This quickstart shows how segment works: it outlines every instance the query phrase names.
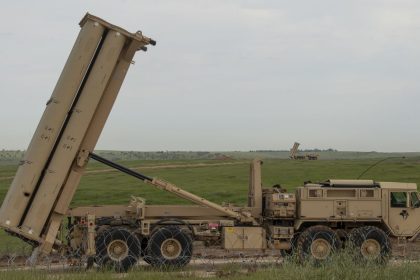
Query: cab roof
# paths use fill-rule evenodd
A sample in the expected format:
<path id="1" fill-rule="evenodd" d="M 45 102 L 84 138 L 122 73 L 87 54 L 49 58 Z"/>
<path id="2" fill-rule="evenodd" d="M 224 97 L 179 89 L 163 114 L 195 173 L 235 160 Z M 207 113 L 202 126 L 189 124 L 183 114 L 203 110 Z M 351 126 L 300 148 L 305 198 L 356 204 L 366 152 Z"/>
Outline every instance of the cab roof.
<path id="1" fill-rule="evenodd" d="M 347 180 L 335 179 L 331 179 L 321 183 L 306 183 L 305 186 L 310 187 L 325 187 L 348 188 L 352 188 L 356 187 L 361 188 L 376 188 L 402 190 L 417 190 L 417 183 L 388 182 L 376 182 L 372 180 Z"/>
<path id="2" fill-rule="evenodd" d="M 415 183 L 410 183 L 392 182 L 379 182 L 380 187 L 384 189 L 395 189 L 412 190 L 417 191 L 417 184 Z"/>

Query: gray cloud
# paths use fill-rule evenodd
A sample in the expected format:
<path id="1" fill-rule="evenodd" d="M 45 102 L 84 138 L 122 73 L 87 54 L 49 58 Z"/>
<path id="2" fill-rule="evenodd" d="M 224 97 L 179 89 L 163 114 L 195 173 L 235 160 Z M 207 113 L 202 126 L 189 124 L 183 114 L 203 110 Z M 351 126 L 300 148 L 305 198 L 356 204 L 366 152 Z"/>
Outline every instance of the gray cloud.
<path id="1" fill-rule="evenodd" d="M 2 137 L 1 145 L 5 148 L 23 149 L 27 146 L 78 32 L 77 23 L 86 11 L 102 17 L 131 31 L 141 30 L 158 41 L 158 45 L 147 52 L 136 54 L 136 64 L 130 70 L 117 102 L 98 145 L 99 149 L 152 150 L 219 150 L 286 149 L 297 139 L 306 148 L 336 148 L 344 150 L 419 151 L 420 87 L 418 78 L 420 34 L 420 4 L 416 1 L 166 1 L 128 1 L 79 1 L 61 2 L 57 1 L 4 3 L 0 12 L 0 39 L 1 74 L 0 93 L 3 101 L 0 113 Z"/>

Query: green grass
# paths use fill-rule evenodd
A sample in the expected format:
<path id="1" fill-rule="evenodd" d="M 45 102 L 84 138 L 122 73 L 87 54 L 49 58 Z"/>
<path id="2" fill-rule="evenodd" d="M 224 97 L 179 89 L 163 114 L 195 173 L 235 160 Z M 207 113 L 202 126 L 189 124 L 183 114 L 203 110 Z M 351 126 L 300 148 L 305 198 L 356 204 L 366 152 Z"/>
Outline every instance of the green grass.
<path id="1" fill-rule="evenodd" d="M 247 163 L 238 162 L 237 165 L 166 169 L 144 169 L 146 174 L 150 176 L 156 176 L 180 186 L 187 190 L 218 203 L 227 202 L 242 205 L 246 203 L 247 198 L 249 167 Z M 321 181 L 331 178 L 355 179 L 377 160 L 349 160 L 315 161 L 266 160 L 262 166 L 263 186 L 268 187 L 279 183 L 290 191 L 303 184 L 304 181 Z M 144 184 L 136 179 L 117 172 L 96 174 L 88 174 L 83 178 L 71 206 L 93 204 L 120 203 L 127 203 L 130 195 L 143 196 L 149 204 L 158 204 L 187 203 L 166 192 L 155 189 L 149 185 Z M 380 181 L 395 181 L 420 183 L 420 165 L 418 160 L 389 160 L 373 168 L 363 177 Z M 0 184 L 0 197 L 4 189 Z M 129 162 L 133 167 L 138 165 L 134 162 Z"/>
<path id="2" fill-rule="evenodd" d="M 148 169 L 152 166 L 163 165 L 175 165 L 206 163 L 225 163 L 225 161 L 182 161 L 130 161 L 121 163 L 131 167 L 145 166 L 143 173 L 150 176 L 155 176 L 176 184 L 192 192 L 217 203 L 229 202 L 239 205 L 245 205 L 247 198 L 249 167 L 247 161 L 227 161 L 238 164 L 234 165 Z M 189 204 L 184 200 L 180 199 L 169 193 L 154 188 L 141 182 L 133 177 L 115 171 L 103 173 L 87 173 L 83 178 L 70 206 L 110 204 L 127 204 L 131 195 L 145 197 L 147 204 Z M 298 161 L 269 159 L 264 161 L 262 169 L 264 187 L 268 187 L 279 183 L 291 192 L 305 181 L 320 181 L 331 178 L 354 179 L 378 160 L 333 160 L 311 161 Z M 363 178 L 368 178 L 380 181 L 395 181 L 420 183 L 420 161 L 415 159 L 390 159 L 371 169 Z M 0 253 L 9 251 L 13 248 L 22 244 L 17 238 L 7 237 L 0 231 Z M 2 201 L 12 179 L 0 180 L 0 201 Z M 0 175 L 5 176 L 13 176 L 16 166 L 0 166 Z M 109 168 L 93 161 L 88 167 L 88 171 L 92 171 Z"/>
<path id="3" fill-rule="evenodd" d="M 88 271 L 79 270 L 75 272 L 58 270 L 49 270 L 9 271 L 0 273 L 0 279 L 10 279 L 14 280 L 27 279 L 33 280 L 50 279 L 68 280 L 73 279 L 81 280 L 129 279 L 147 279 L 151 280 L 158 279 L 166 280 L 183 279 L 195 280 L 196 279 L 203 279 L 203 274 L 207 278 L 216 279 L 248 280 L 255 279 L 280 280 L 310 279 L 319 280 L 323 279 L 340 280 L 367 279 L 377 280 L 398 279 L 419 279 L 420 271 L 420 265 L 416 263 L 407 263 L 407 262 L 385 266 L 370 264 L 362 264 L 354 262 L 347 256 L 336 256 L 332 261 L 323 266 L 305 265 L 301 265 L 291 261 L 286 261 L 283 263 L 270 265 L 267 267 L 259 267 L 245 266 L 238 264 L 228 264 L 216 267 L 212 269 L 212 273 L 206 273 L 205 268 L 200 271 L 186 268 L 182 271 L 153 271 L 146 267 L 140 267 L 134 269 L 128 273 L 122 274 L 118 274 L 110 271 L 104 272 L 94 270 Z"/>
<path id="4" fill-rule="evenodd" d="M 187 161 L 180 160 L 172 161 L 134 161 L 120 162 L 131 167 L 144 167 L 143 172 L 149 176 L 155 176 L 181 186 L 187 190 L 218 203 L 229 202 L 239 205 L 245 205 L 247 199 L 249 166 L 246 161 L 230 161 L 235 165 L 196 167 L 162 168 L 149 168 L 159 165 L 178 165 L 204 163 L 226 163 L 212 160 L 198 161 L 199 160 Z M 71 205 L 72 206 L 108 204 L 127 204 L 131 195 L 145 197 L 148 204 L 182 204 L 189 203 L 170 194 L 147 185 L 134 178 L 118 172 L 107 172 L 103 173 L 87 173 L 82 180 Z M 337 160 L 299 161 L 272 159 L 266 159 L 262 167 L 263 185 L 269 187 L 279 183 L 291 192 L 305 181 L 322 181 L 329 178 L 354 179 L 378 160 L 371 159 L 357 160 Z M 414 159 L 389 159 L 371 169 L 363 178 L 384 181 L 413 182 L 420 185 L 420 160 Z M 303 279 L 306 273 L 312 273 L 317 280 L 324 274 L 334 275 L 332 279 L 350 279 L 340 275 L 341 271 L 330 271 L 335 268 L 321 268 L 308 272 L 302 272 L 299 268 L 289 267 L 286 271 L 282 268 L 281 272 L 275 269 L 258 272 L 251 277 L 245 275 L 234 275 L 232 279 L 252 279 L 252 277 L 268 279 L 288 279 L 278 276 L 288 275 L 296 277 L 291 279 Z M 15 253 L 20 254 L 29 252 L 29 247 L 17 238 L 11 237 L 0 231 L 0 255 Z M 420 272 L 419 265 L 412 264 L 374 271 L 384 279 L 392 279 L 391 275 L 398 275 L 403 271 L 409 271 L 407 279 Z M 107 279 L 113 276 L 98 274 L 85 274 L 69 276 L 61 274 L 59 279 L 80 279 L 102 277 L 96 279 Z M 17 166 L 3 165 L 0 169 L 0 177 L 13 176 Z M 12 180 L 3 178 L 0 182 L 0 201 L 2 201 Z M 88 168 L 89 172 L 108 168 L 92 161 Z M 7 279 L 21 279 L 25 273 L 9 273 Z M 169 279 L 168 274 L 152 274 L 157 279 Z M 354 273 L 363 278 L 364 270 L 356 267 Z M 39 273 L 34 273 L 31 279 L 37 279 Z M 135 271 L 128 279 L 136 277 Z M 379 277 L 371 279 L 383 279 Z"/>
<path id="5" fill-rule="evenodd" d="M 290 154 L 289 150 L 269 150 L 247 151 L 215 151 L 211 152 L 203 151 L 151 151 L 147 152 L 135 151 L 96 150 L 95 153 L 114 161 L 127 161 L 146 160 L 150 161 L 175 160 L 211 160 L 229 157 L 235 159 L 251 159 L 257 157 L 268 159 L 288 159 Z M 401 152 L 397 153 L 381 152 L 375 152 L 339 151 L 331 149 L 325 150 L 313 149 L 315 150 L 299 150 L 298 154 L 302 155 L 314 153 L 319 155 L 321 160 L 352 159 L 373 159 L 393 157 L 413 157 L 420 158 L 420 152 Z M 17 164 L 23 157 L 25 151 L 15 150 L 0 150 L 0 165 L 4 165 Z"/>

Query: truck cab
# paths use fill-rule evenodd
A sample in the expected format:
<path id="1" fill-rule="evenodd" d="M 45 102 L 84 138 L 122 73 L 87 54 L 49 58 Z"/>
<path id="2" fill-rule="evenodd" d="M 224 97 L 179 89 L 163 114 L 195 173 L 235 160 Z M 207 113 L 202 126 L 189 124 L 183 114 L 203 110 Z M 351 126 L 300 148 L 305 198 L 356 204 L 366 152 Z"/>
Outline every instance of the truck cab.
<path id="1" fill-rule="evenodd" d="M 400 237 L 410 237 L 415 238 L 419 232 L 420 228 L 420 203 L 419 194 L 417 190 L 417 185 L 413 183 L 380 182 L 380 186 L 382 190 L 382 195 L 384 208 L 384 221 L 387 225 L 392 235 Z"/>

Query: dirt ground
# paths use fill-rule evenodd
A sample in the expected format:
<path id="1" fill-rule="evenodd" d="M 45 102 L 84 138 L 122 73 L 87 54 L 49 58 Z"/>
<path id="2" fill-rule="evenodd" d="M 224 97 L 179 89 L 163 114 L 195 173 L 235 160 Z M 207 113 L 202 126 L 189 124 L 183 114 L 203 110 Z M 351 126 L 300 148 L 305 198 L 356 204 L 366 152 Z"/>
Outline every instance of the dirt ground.
<path id="1" fill-rule="evenodd" d="M 194 256 L 189 266 L 193 270 L 216 270 L 217 267 L 228 264 L 238 264 L 245 267 L 251 266 L 263 266 L 272 265 L 283 261 L 283 259 L 277 251 L 269 249 L 262 252 L 259 250 L 235 251 L 231 251 L 215 248 L 209 248 L 202 246 L 197 246 L 194 250 Z M 395 265 L 400 263 L 405 260 L 412 261 L 418 261 L 420 258 L 420 241 L 404 243 L 392 238 L 392 256 L 390 261 L 390 265 Z M 80 260 L 73 258 L 69 258 L 57 255 L 52 255 L 42 259 L 38 262 L 37 267 L 41 269 L 52 268 L 67 268 L 74 267 L 79 265 Z M 0 258 L 0 267 L 6 268 L 14 267 L 18 269 L 25 269 L 29 267 L 28 262 L 29 256 L 5 255 Z M 140 261 L 138 265 L 147 265 L 144 261 Z"/>

